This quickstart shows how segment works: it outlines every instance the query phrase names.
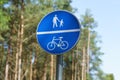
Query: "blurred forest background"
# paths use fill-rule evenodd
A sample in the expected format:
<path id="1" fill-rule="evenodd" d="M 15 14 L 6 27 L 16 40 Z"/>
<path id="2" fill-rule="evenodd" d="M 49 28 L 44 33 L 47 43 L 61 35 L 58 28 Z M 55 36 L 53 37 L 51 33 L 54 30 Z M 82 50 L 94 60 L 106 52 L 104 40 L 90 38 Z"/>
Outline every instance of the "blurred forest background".
<path id="1" fill-rule="evenodd" d="M 52 11 L 54 11 L 54 7 L 55 7 L 59 10 L 67 10 L 73 13 L 77 10 L 71 6 L 72 0 L 20 0 L 0 0 L 0 80 L 57 80 L 55 79 L 56 73 L 56 57 L 57 56 L 48 54 L 41 49 L 38 44 L 36 40 L 36 30 L 37 26 L 41 19 L 42 18 L 47 14 Z M 63 80 L 114 80 L 114 75 L 112 74 L 108 74 L 104 73 L 100 67 L 102 63 L 101 56 L 105 55 L 100 51 L 100 47 L 97 44 L 99 43 L 100 45 L 101 41 L 95 29 L 97 27 L 97 23 L 94 19 L 93 16 L 89 10 L 86 10 L 85 14 L 81 15 L 79 20 L 81 24 L 81 35 L 80 39 L 78 43 L 72 50 L 67 53 L 62 56 L 64 56 L 63 67 Z"/>

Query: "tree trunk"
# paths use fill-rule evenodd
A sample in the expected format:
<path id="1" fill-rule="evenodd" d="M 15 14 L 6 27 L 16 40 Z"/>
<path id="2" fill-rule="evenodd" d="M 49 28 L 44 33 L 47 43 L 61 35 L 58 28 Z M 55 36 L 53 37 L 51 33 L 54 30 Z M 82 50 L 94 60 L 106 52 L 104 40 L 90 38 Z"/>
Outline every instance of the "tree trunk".
<path id="1" fill-rule="evenodd" d="M 33 80 L 37 80 L 37 68 L 35 67 L 33 69 Z M 39 59 L 35 58 L 34 65 L 35 66 L 37 66 L 37 62 L 38 60 Z"/>
<path id="2" fill-rule="evenodd" d="M 72 80 L 74 80 L 74 76 L 75 70 L 75 63 L 74 56 L 74 52 L 73 50 L 72 57 Z"/>
<path id="3" fill-rule="evenodd" d="M 77 78 L 77 63 L 75 63 L 75 69 L 74 80 L 78 79 Z"/>
<path id="4" fill-rule="evenodd" d="M 20 30 L 20 44 L 19 49 L 20 47 L 19 58 L 19 66 L 18 70 L 19 68 L 18 73 L 18 80 L 21 80 L 21 74 L 22 68 L 21 57 L 23 49 L 22 50 L 23 46 L 23 35 L 24 21 L 23 22 L 24 16 L 23 17 L 24 8 L 24 0 L 21 0 L 21 14 L 20 19 L 21 17 Z"/>
<path id="5" fill-rule="evenodd" d="M 86 80 L 86 59 L 85 61 L 86 58 L 85 47 L 83 47 L 83 54 L 82 59 L 83 57 L 82 62 L 82 80 Z"/>
<path id="6" fill-rule="evenodd" d="M 90 51 L 89 53 L 90 47 L 90 30 L 88 28 L 88 39 L 87 52 L 87 72 L 89 75 L 89 63 Z"/>
<path id="7" fill-rule="evenodd" d="M 15 69 L 15 80 L 17 80 L 18 76 L 18 52 L 17 51 L 16 56 Z"/>
<path id="8" fill-rule="evenodd" d="M 20 39 L 19 41 L 20 37 L 20 27 L 18 27 L 17 34 L 17 40 L 16 41 L 17 45 L 16 43 L 17 47 L 16 50 L 17 48 L 16 52 L 15 65 L 15 75 L 14 80 L 18 80 L 18 63 L 19 51 Z M 14 6 L 16 7 L 16 13 L 14 14 L 18 13 L 18 5 Z"/>
<path id="9" fill-rule="evenodd" d="M 51 55 L 51 77 L 50 75 L 51 79 L 52 80 L 53 80 L 54 76 L 53 72 L 54 66 L 54 57 L 55 56 Z"/>
<path id="10" fill-rule="evenodd" d="M 31 69 L 33 68 L 32 64 L 33 66 L 32 61 L 32 56 L 31 54 L 31 58 L 30 69 L 30 80 L 32 80 L 32 74 L 33 70 Z"/>
<path id="11" fill-rule="evenodd" d="M 77 76 L 77 70 L 78 72 L 77 67 L 78 55 L 78 53 L 76 49 L 75 58 L 75 68 L 74 72 L 75 70 L 74 75 L 74 80 L 76 80 Z"/>
<path id="12" fill-rule="evenodd" d="M 19 43 L 20 33 L 20 29 L 18 29 L 18 34 L 17 45 L 17 49 L 16 56 L 15 69 L 15 80 L 19 79 L 18 78 L 18 58 L 19 54 L 18 56 L 19 50 Z"/>
<path id="13" fill-rule="evenodd" d="M 47 61 L 46 59 L 44 66 L 44 71 L 43 76 L 43 80 L 47 80 Z"/>
<path id="14" fill-rule="evenodd" d="M 8 80 L 8 74 L 9 68 L 8 59 L 8 55 L 7 53 L 6 64 L 5 75 L 5 80 Z"/>
<path id="15" fill-rule="evenodd" d="M 9 61 L 10 49 L 10 45 L 9 43 L 7 54 L 6 58 L 6 62 L 5 75 L 5 80 L 8 80 L 9 68 Z"/>
<path id="16" fill-rule="evenodd" d="M 37 80 L 37 69 L 32 70 L 34 71 L 33 74 L 34 74 L 33 79 L 33 80 Z"/>
<path id="17" fill-rule="evenodd" d="M 80 80 L 80 72 L 81 72 L 79 64 L 78 65 L 78 69 L 77 76 L 77 80 Z"/>

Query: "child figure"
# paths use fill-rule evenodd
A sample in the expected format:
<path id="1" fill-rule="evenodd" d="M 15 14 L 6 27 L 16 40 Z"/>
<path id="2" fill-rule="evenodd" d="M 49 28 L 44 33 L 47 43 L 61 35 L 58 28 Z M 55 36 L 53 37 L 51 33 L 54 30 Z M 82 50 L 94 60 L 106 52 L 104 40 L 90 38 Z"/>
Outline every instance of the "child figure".
<path id="1" fill-rule="evenodd" d="M 61 19 L 60 23 L 60 27 L 62 27 L 64 22 L 63 23 L 63 19 Z"/>

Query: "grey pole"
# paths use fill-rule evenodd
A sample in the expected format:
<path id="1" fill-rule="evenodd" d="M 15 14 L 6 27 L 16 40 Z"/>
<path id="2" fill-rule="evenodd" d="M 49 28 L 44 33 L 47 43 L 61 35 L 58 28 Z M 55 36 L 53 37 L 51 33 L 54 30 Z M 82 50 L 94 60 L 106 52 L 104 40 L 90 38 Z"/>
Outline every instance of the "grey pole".
<path id="1" fill-rule="evenodd" d="M 56 61 L 57 59 L 56 64 L 56 80 L 62 80 L 62 76 L 63 68 L 63 55 L 57 55 Z"/>

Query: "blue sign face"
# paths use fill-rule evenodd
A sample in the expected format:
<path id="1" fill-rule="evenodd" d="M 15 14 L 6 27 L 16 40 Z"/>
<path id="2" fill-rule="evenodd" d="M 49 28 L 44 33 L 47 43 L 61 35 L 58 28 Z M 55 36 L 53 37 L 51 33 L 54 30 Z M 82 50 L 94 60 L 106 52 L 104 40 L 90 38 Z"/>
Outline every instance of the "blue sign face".
<path id="1" fill-rule="evenodd" d="M 47 52 L 53 54 L 59 55 L 64 53 L 68 51 L 74 47 L 78 40 L 80 35 L 80 26 L 79 22 L 75 16 L 69 12 L 60 10 L 61 11 L 55 11 L 50 13 L 44 17 L 38 25 L 36 37 L 37 37 L 37 40 L 40 46 Z"/>

